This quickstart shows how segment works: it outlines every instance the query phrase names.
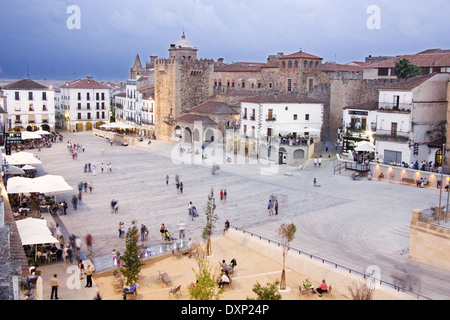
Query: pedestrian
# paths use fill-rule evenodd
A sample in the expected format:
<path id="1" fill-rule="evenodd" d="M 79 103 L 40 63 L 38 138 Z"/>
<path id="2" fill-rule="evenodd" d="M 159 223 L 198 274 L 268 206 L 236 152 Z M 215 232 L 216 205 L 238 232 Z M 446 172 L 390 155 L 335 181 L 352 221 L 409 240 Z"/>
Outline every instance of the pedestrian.
<path id="1" fill-rule="evenodd" d="M 56 300 L 59 299 L 58 294 L 58 287 L 57 274 L 54 274 L 50 281 L 51 291 L 51 299 L 52 301 L 54 296 Z"/>
<path id="2" fill-rule="evenodd" d="M 115 204 L 114 212 L 117 214 L 119 209 L 118 201 L 116 199 Z"/>
<path id="3" fill-rule="evenodd" d="M 168 185 L 169 181 L 169 177 L 170 176 L 166 175 L 166 185 Z"/>
<path id="4" fill-rule="evenodd" d="M 119 224 L 119 230 L 118 228 L 119 234 L 119 238 L 122 238 L 124 234 L 124 224 L 125 223 L 121 222 Z"/>
<path id="5" fill-rule="evenodd" d="M 86 283 L 85 287 L 89 288 L 92 287 L 92 271 L 89 264 L 88 266 L 87 264 L 87 268 L 85 272 L 86 276 Z"/>
<path id="6" fill-rule="evenodd" d="M 326 152 L 328 152 L 329 145 L 330 144 L 326 143 Z"/>
<path id="7" fill-rule="evenodd" d="M 179 193 L 180 184 L 181 183 L 177 181 L 176 183 L 177 193 Z"/>
<path id="8" fill-rule="evenodd" d="M 72 202 L 74 210 L 77 210 L 78 199 L 77 198 L 74 194 L 73 196 L 72 198 Z"/>
<path id="9" fill-rule="evenodd" d="M 91 193 L 92 193 L 93 187 L 92 181 L 91 180 L 88 184 L 88 185 L 90 192 Z"/>
<path id="10" fill-rule="evenodd" d="M 278 202 L 276 199 L 274 202 L 275 215 L 278 215 Z"/>
<path id="11" fill-rule="evenodd" d="M 224 225 L 223 234 L 224 236 L 225 234 L 225 232 L 229 229 L 230 225 L 229 221 L 227 218 Z"/>
<path id="12" fill-rule="evenodd" d="M 164 240 L 165 235 L 164 237 L 166 231 L 166 227 L 165 227 L 164 223 L 162 223 L 160 229 L 161 240 Z"/>
<path id="13" fill-rule="evenodd" d="M 93 165 L 92 170 L 93 176 L 97 175 L 96 174 L 96 167 L 97 166 Z"/>
<path id="14" fill-rule="evenodd" d="M 104 165 L 105 164 L 101 163 L 101 173 L 105 172 L 104 171 Z"/>
<path id="15" fill-rule="evenodd" d="M 87 163 L 85 163 L 84 167 L 84 171 L 86 174 L 87 170 Z"/>
<path id="16" fill-rule="evenodd" d="M 79 181 L 78 188 L 79 193 L 81 193 L 82 192 L 83 184 L 84 183 L 80 182 Z"/>
<path id="17" fill-rule="evenodd" d="M 317 180 L 315 177 L 313 180 L 314 187 L 316 187 Z"/>
<path id="18" fill-rule="evenodd" d="M 222 204 L 223 202 L 223 195 L 224 197 L 223 189 L 221 189 L 220 192 L 220 200 Z"/>
<path id="19" fill-rule="evenodd" d="M 273 204 L 271 198 L 268 203 L 268 210 L 269 216 L 273 215 Z"/>
<path id="20" fill-rule="evenodd" d="M 63 209 L 63 214 L 65 215 L 67 214 L 67 210 L 68 206 L 65 200 L 64 199 L 62 207 Z"/>
<path id="21" fill-rule="evenodd" d="M 88 184 L 85 180 L 84 184 L 83 182 L 84 192 L 87 193 L 87 188 Z"/>
<path id="22" fill-rule="evenodd" d="M 322 155 L 320 155 L 319 158 L 318 163 L 320 169 L 322 162 Z"/>
<path id="23" fill-rule="evenodd" d="M 184 239 L 185 235 L 185 223 L 182 221 L 180 221 L 178 225 L 179 237 L 180 239 Z"/>
<path id="24" fill-rule="evenodd" d="M 181 195 L 183 192 L 183 184 L 184 183 L 180 182 L 180 187 L 179 185 L 180 191 Z"/>
<path id="25" fill-rule="evenodd" d="M 141 226 L 141 231 L 140 229 L 141 233 L 141 241 L 144 242 L 145 240 L 145 227 L 142 223 Z"/>
<path id="26" fill-rule="evenodd" d="M 112 163 L 109 163 L 109 172 L 112 173 Z"/>
<path id="27" fill-rule="evenodd" d="M 314 167 L 318 166 L 317 165 L 317 158 L 315 155 L 314 160 Z"/>
<path id="28" fill-rule="evenodd" d="M 223 198 L 224 196 L 223 200 L 224 198 L 224 203 L 226 203 L 227 197 L 227 191 L 228 190 L 224 189 Z"/>
<path id="29" fill-rule="evenodd" d="M 86 241 L 88 252 L 92 253 L 92 243 L 93 239 L 91 234 L 88 234 L 86 237 Z"/>
<path id="30" fill-rule="evenodd" d="M 118 265 L 117 254 L 116 250 L 114 249 L 113 248 L 112 255 L 113 261 L 113 265 L 116 266 Z"/>
<path id="31" fill-rule="evenodd" d="M 80 280 L 84 279 L 83 278 L 84 270 L 84 265 L 81 259 L 79 259 L 78 262 L 78 266 L 79 270 Z"/>
<path id="32" fill-rule="evenodd" d="M 91 172 L 91 163 L 88 163 L 88 172 Z"/>

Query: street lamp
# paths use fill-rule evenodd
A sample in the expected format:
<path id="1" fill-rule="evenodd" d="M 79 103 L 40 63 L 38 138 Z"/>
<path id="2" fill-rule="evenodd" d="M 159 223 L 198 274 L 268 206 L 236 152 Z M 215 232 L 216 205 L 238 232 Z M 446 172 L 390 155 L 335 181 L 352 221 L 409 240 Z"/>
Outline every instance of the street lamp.
<path id="1" fill-rule="evenodd" d="M 439 211 L 437 216 L 438 220 L 439 223 L 440 221 L 441 203 L 442 194 L 443 184 L 443 177 L 445 158 L 445 144 L 443 144 L 442 154 L 441 167 L 441 181 L 440 186 L 439 205 Z M 446 217 L 447 215 L 447 211 L 448 209 L 446 207 Z M 447 207 L 448 205 L 448 199 L 447 201 Z"/>

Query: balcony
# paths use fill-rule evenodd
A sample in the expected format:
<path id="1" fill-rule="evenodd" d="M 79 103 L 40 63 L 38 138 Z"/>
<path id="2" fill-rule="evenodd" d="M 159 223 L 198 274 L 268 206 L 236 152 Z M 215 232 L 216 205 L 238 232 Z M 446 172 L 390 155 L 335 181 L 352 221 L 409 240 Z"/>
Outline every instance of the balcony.
<path id="1" fill-rule="evenodd" d="M 268 117 L 266 120 L 266 122 L 272 122 L 276 121 L 276 117 Z"/>
<path id="2" fill-rule="evenodd" d="M 379 102 L 378 105 L 378 111 L 385 112 L 405 113 L 410 113 L 412 109 L 412 104 L 408 104 L 400 103 L 397 104 L 384 102 Z"/>
<path id="3" fill-rule="evenodd" d="M 388 141 L 399 142 L 406 142 L 409 140 L 409 136 L 410 132 L 396 131 L 394 132 L 390 130 L 386 130 L 378 129 L 376 134 L 372 137 L 378 140 Z"/>

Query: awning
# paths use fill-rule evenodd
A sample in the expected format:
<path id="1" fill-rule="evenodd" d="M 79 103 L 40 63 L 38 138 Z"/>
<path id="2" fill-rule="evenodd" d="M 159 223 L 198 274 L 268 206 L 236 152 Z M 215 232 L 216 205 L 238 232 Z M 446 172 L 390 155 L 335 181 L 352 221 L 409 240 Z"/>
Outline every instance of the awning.
<path id="1" fill-rule="evenodd" d="M 375 147 L 372 143 L 365 141 L 366 142 L 362 142 L 358 143 L 354 149 L 355 151 L 360 152 L 373 152 L 375 151 Z"/>
<path id="2" fill-rule="evenodd" d="M 20 238 L 21 238 L 22 245 L 30 245 L 52 243 L 59 243 L 59 240 L 52 236 L 50 231 L 47 226 L 47 221 L 43 219 L 27 218 L 26 219 L 18 220 L 16 222 Z"/>
<path id="3" fill-rule="evenodd" d="M 56 193 L 73 191 L 74 190 L 65 180 L 62 176 L 50 175 L 35 178 L 17 177 L 9 178 L 7 184 L 7 190 L 8 194 L 27 193 L 37 193 L 54 194 Z"/>
<path id="4" fill-rule="evenodd" d="M 42 162 L 38 159 L 37 159 L 33 153 L 25 152 L 19 152 L 11 155 L 6 155 L 5 158 L 8 164 L 11 165 L 23 165 L 30 164 L 28 165 L 37 164 L 42 164 Z"/>
<path id="5" fill-rule="evenodd" d="M 307 132 L 311 135 L 318 135 L 321 131 L 317 129 L 310 127 L 305 127 L 304 124 L 275 124 L 270 124 L 272 125 L 267 125 L 267 128 L 270 128 L 279 132 L 288 133 L 303 133 Z"/>

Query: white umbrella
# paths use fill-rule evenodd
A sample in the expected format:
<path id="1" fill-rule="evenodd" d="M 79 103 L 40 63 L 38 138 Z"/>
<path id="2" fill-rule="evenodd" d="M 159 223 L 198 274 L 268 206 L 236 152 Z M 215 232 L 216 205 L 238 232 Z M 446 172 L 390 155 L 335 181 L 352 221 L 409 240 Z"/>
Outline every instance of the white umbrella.
<path id="1" fill-rule="evenodd" d="M 35 170 L 36 168 L 32 166 L 27 164 L 28 165 L 23 166 L 22 169 L 25 170 Z"/>
<path id="2" fill-rule="evenodd" d="M 51 133 L 45 130 L 41 129 L 37 131 L 34 131 L 34 133 L 36 133 L 40 135 L 47 135 L 51 134 Z"/>
<path id="3" fill-rule="evenodd" d="M 42 137 L 41 135 L 35 132 L 23 131 L 21 134 L 22 141 L 23 140 L 28 140 L 37 139 L 41 139 Z"/>
<path id="4" fill-rule="evenodd" d="M 8 164 L 13 165 L 21 165 L 30 164 L 28 165 L 37 164 L 42 164 L 42 162 L 38 159 L 37 159 L 33 153 L 25 152 L 19 152 L 11 155 L 6 155 L 5 157 Z"/>
<path id="5" fill-rule="evenodd" d="M 5 169 L 5 172 L 6 174 L 15 175 L 25 174 L 25 171 L 23 169 L 16 166 L 12 166 L 10 167 Z"/>
<path id="6" fill-rule="evenodd" d="M 368 142 L 364 142 L 357 144 L 357 145 L 354 149 L 355 151 L 360 152 L 373 152 L 375 151 L 375 147 L 372 143 Z"/>

